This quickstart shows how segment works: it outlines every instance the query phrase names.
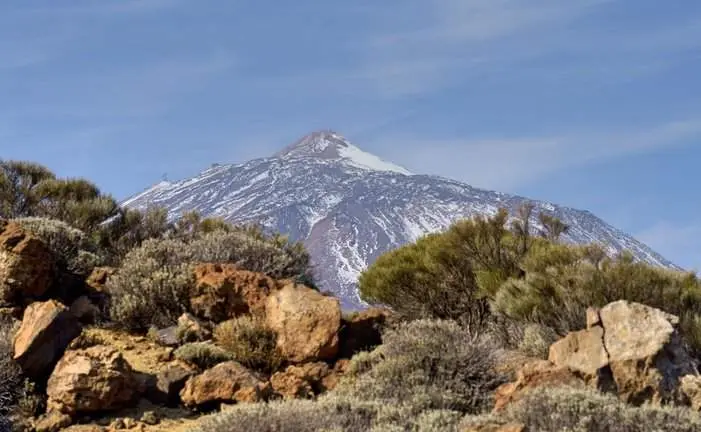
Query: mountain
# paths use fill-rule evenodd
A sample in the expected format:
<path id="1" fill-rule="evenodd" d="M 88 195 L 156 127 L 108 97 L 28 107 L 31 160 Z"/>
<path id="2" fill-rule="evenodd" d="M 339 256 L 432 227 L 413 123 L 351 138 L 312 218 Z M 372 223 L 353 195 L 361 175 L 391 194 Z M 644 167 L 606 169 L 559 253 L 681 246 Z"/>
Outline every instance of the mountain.
<path id="1" fill-rule="evenodd" d="M 222 217 L 231 222 L 255 222 L 277 231 L 289 234 L 292 239 L 304 241 L 313 258 L 320 286 L 337 294 L 342 300 L 344 307 L 353 309 L 364 306 L 357 293 L 356 283 L 359 273 L 383 253 L 413 240 L 424 234 L 444 229 L 458 219 L 478 214 L 492 215 L 502 206 L 515 211 L 525 200 L 535 204 L 535 215 L 541 211 L 556 216 L 571 227 L 563 240 L 573 243 L 601 242 L 612 254 L 627 249 L 642 261 L 661 266 L 674 267 L 671 263 L 645 245 L 623 232 L 609 225 L 589 212 L 497 192 L 475 188 L 460 182 L 433 176 L 416 174 L 363 151 L 335 132 L 322 130 L 309 135 L 271 157 L 253 160 L 242 164 L 215 165 L 192 178 L 173 183 L 162 182 L 122 203 L 126 207 L 143 209 L 151 205 L 166 207 L 173 218 L 187 210 L 197 210 L 206 216 Z M 534 219 L 531 224 L 538 229 L 539 223 Z"/>

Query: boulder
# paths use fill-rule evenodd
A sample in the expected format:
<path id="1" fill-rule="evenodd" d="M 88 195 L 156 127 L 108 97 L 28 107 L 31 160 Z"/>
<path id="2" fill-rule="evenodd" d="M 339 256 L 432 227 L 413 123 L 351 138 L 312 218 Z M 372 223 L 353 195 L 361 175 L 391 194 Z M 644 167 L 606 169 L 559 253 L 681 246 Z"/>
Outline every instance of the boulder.
<path id="1" fill-rule="evenodd" d="M 342 328 L 340 334 L 340 341 L 339 356 L 342 358 L 350 358 L 358 352 L 371 350 L 382 343 L 382 331 L 387 322 L 392 316 L 390 311 L 382 308 L 372 308 L 352 314 L 350 317 L 344 317 L 342 323 Z"/>
<path id="2" fill-rule="evenodd" d="M 53 367 L 73 340 L 81 334 L 81 327 L 76 318 L 71 314 L 66 306 L 54 300 L 44 302 L 36 302 L 32 304 L 25 310 L 21 326 L 14 339 L 14 357 L 26 375 L 35 379 L 41 379 L 49 375 Z"/>
<path id="3" fill-rule="evenodd" d="M 527 363 L 517 374 L 515 382 L 505 384 L 497 388 L 495 395 L 495 411 L 499 411 L 503 409 L 508 405 L 521 399 L 525 393 L 534 389 L 539 388 L 566 386 L 584 386 L 584 381 L 566 367 L 557 366 L 548 361 L 539 360 L 533 362 Z"/>
<path id="4" fill-rule="evenodd" d="M 184 343 L 202 341 L 209 339 L 211 336 L 211 331 L 206 326 L 190 313 L 185 313 L 178 318 L 177 333 L 179 342 Z"/>
<path id="5" fill-rule="evenodd" d="M 549 352 L 549 360 L 557 366 L 564 367 L 581 374 L 591 385 L 602 390 L 610 390 L 613 385 L 610 370 L 607 366 L 609 361 L 608 354 L 604 345 L 604 330 L 600 327 L 593 327 L 589 329 L 570 333 L 565 337 L 551 345 Z"/>
<path id="6" fill-rule="evenodd" d="M 48 381 L 47 387 L 48 409 L 72 415 L 113 410 L 125 407 L 133 402 L 141 389 L 137 378 L 131 367 L 118 351 L 110 347 L 104 346 L 95 346 L 82 350 L 68 351 L 56 366 Z"/>
<path id="7" fill-rule="evenodd" d="M 276 281 L 260 273 L 240 270 L 233 264 L 200 264 L 195 269 L 195 276 L 196 282 L 190 293 L 191 311 L 199 318 L 218 323 L 231 319 L 243 314 L 263 315 L 265 309 L 265 300 L 270 293 L 278 289 L 278 285 Z"/>
<path id="8" fill-rule="evenodd" d="M 680 397 L 679 383 L 682 376 L 698 374 L 693 360 L 684 347 L 677 328 L 679 323 L 678 318 L 662 311 L 645 305 L 618 300 L 597 311 L 591 308 L 587 313 L 588 329 L 572 333 L 551 346 L 549 359 L 557 366 L 566 367 L 582 376 L 592 385 L 604 390 L 615 392 L 621 400 L 633 404 L 670 402 Z"/>
<path id="9" fill-rule="evenodd" d="M 179 394 L 184 387 L 187 380 L 196 375 L 197 371 L 192 367 L 181 361 L 176 361 L 157 373 L 154 380 L 152 388 L 148 389 L 147 395 L 152 402 L 171 406 L 175 406 L 179 404 L 180 398 Z"/>
<path id="10" fill-rule="evenodd" d="M 181 399 L 186 406 L 210 406 L 221 403 L 242 402 L 259 402 L 267 399 L 270 393 L 270 385 L 262 381 L 259 376 L 235 361 L 221 363 L 199 375 L 188 379 L 180 395 Z"/>
<path id="11" fill-rule="evenodd" d="M 298 365 L 291 365 L 285 371 L 277 372 L 271 377 L 270 382 L 274 391 L 286 399 L 312 398 L 326 389 L 323 381 L 333 372 L 326 363 L 321 362 Z"/>
<path id="12" fill-rule="evenodd" d="M 52 252 L 42 241 L 25 230 L 16 223 L 12 222 L 0 224 L 0 303 L 7 306 L 16 305 L 25 305 L 33 299 L 38 299 L 45 295 L 51 286 L 55 275 L 55 262 Z"/>
<path id="13" fill-rule="evenodd" d="M 335 359 L 339 350 L 339 332 L 341 321 L 341 311 L 339 299 L 325 296 L 318 292 L 305 286 L 289 284 L 282 289 L 271 294 L 266 303 L 266 323 L 277 335 L 277 346 L 284 357 L 289 361 L 295 363 L 301 363 Z"/>
<path id="14" fill-rule="evenodd" d="M 178 326 L 172 326 L 161 329 L 153 329 L 153 338 L 155 342 L 162 346 L 167 347 L 176 347 L 180 345 L 180 340 L 178 336 Z"/>

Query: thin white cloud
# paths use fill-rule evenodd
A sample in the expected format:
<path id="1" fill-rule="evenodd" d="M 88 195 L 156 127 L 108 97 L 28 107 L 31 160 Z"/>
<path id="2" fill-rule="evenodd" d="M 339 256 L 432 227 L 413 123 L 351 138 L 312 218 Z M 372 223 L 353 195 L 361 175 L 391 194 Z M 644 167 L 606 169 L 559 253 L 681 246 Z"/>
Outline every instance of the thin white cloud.
<path id="1" fill-rule="evenodd" d="M 689 139 L 701 137 L 701 118 L 671 122 L 647 129 L 593 133 L 588 132 L 547 137 L 488 138 L 468 139 L 419 139 L 398 135 L 378 136 L 372 139 L 379 147 L 386 149 L 386 157 L 417 172 L 437 174 L 465 181 L 476 186 L 508 191 L 569 168 L 581 166 L 635 154 L 639 154 L 689 144 Z"/>
<path id="2" fill-rule="evenodd" d="M 503 70 L 511 70 L 534 59 L 563 54 L 569 61 L 553 64 L 529 76 L 527 72 L 522 78 L 546 79 L 555 76 L 590 79 L 595 78 L 607 82 L 658 73 L 679 60 L 670 54 L 701 45 L 701 20 L 690 16 L 688 22 L 676 22 L 656 28 L 633 30 L 623 26 L 607 33 L 578 22 L 581 18 L 606 12 L 606 8 L 621 0 L 408 0 L 401 9 L 381 3 L 366 13 L 378 16 L 383 25 L 366 37 L 360 36 L 356 48 L 364 58 L 353 75 L 358 79 L 356 84 L 363 84 L 386 97 L 393 98 L 432 92 Z M 340 75 L 347 79 L 347 70 Z"/>
<path id="3" fill-rule="evenodd" d="M 636 237 L 677 264 L 688 270 L 701 272 L 701 233 L 701 221 L 697 221 L 689 224 L 676 224 L 665 221 L 662 221 L 647 229 L 637 234 Z"/>

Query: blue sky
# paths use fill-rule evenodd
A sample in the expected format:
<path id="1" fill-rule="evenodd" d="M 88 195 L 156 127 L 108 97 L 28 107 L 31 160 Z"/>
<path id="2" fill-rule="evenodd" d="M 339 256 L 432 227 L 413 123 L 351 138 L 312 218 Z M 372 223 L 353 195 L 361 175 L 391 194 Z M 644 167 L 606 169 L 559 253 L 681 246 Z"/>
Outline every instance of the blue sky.
<path id="1" fill-rule="evenodd" d="M 642 239 L 669 258 L 688 268 L 701 269 L 701 197 L 698 167 L 701 162 L 701 1 L 689 0 L 359 0 L 348 2 L 321 0 L 273 1 L 259 0 L 26 0 L 1 2 L 0 9 L 0 158 L 39 160 L 61 175 L 88 177 L 121 199 L 158 181 L 165 172 L 172 180 L 189 176 L 215 162 L 236 162 L 269 155 L 312 130 L 332 127 L 364 149 L 420 173 L 440 174 L 482 187 L 529 196 L 589 210 Z"/>

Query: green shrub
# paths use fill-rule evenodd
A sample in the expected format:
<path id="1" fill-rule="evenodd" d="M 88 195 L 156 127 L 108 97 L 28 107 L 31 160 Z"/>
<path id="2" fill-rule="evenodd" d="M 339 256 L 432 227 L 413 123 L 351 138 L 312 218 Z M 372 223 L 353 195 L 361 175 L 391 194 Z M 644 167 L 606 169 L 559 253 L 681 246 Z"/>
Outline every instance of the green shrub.
<path id="1" fill-rule="evenodd" d="M 701 313 L 701 283 L 694 275 L 659 268 L 635 261 L 628 255 L 611 258 L 606 257 L 602 250 L 594 246 L 578 247 L 553 244 L 532 249 L 522 263 L 525 273 L 525 279 L 510 279 L 498 291 L 493 306 L 496 312 L 517 321 L 535 323 L 552 328 L 560 335 L 585 327 L 586 309 L 591 306 L 600 307 L 617 300 L 625 300 L 645 304 L 679 316 L 688 339 L 697 351 L 701 348 L 698 336 L 701 332 L 699 324 Z"/>
<path id="2" fill-rule="evenodd" d="M 382 255 L 359 277 L 359 288 L 361 295 L 366 301 L 385 304 L 411 319 L 430 318 L 455 320 L 475 330 L 485 327 L 490 318 L 489 300 L 501 284 L 509 278 L 521 274 L 519 263 L 522 257 L 534 243 L 543 241 L 530 238 L 527 223 L 514 223 L 514 230 L 520 226 L 521 234 L 512 234 L 507 227 L 508 213 L 503 209 L 491 218 L 477 217 L 455 223 L 446 232 L 424 236 L 415 243 L 407 245 Z"/>
<path id="3" fill-rule="evenodd" d="M 174 351 L 173 355 L 178 359 L 192 364 L 203 370 L 209 369 L 223 362 L 234 360 L 233 356 L 228 352 L 210 343 L 204 342 L 196 342 L 183 345 Z"/>
<path id="4" fill-rule="evenodd" d="M 83 231 L 75 228 L 66 223 L 59 220 L 34 217 L 28 217 L 14 220 L 21 226 L 45 242 L 57 260 L 59 266 L 62 270 L 81 275 L 87 275 L 96 266 L 100 264 L 100 259 L 95 252 L 96 247 Z"/>
<path id="5" fill-rule="evenodd" d="M 282 364 L 282 357 L 277 349 L 275 332 L 268 328 L 258 319 L 243 315 L 235 319 L 221 323 L 215 328 L 214 335 L 215 341 L 222 347 L 232 354 L 233 358 L 246 367 L 268 373 L 274 373 Z"/>
<path id="6" fill-rule="evenodd" d="M 660 407 L 648 406 L 636 407 L 624 404 L 614 396 L 602 394 L 592 390 L 567 388 L 554 388 L 547 391 L 535 391 L 525 396 L 520 402 L 509 407 L 496 418 L 486 417 L 482 418 L 467 417 L 460 426 L 464 429 L 487 422 L 495 422 L 499 424 L 510 422 L 522 423 L 529 430 L 544 432 L 570 431 L 575 432 L 688 432 L 701 430 L 701 415 L 687 408 Z"/>
<path id="7" fill-rule="evenodd" d="M 507 379 L 495 372 L 494 344 L 482 337 L 474 336 L 454 322 L 442 321 L 420 320 L 399 325 L 397 329 L 387 331 L 384 336 L 384 343 L 371 353 L 356 356 L 351 362 L 350 379 L 342 383 L 335 391 L 340 394 L 363 399 L 382 400 L 389 404 L 403 402 L 416 409 L 425 410 L 433 409 L 477 413 L 489 408 L 492 403 L 492 392 Z"/>

